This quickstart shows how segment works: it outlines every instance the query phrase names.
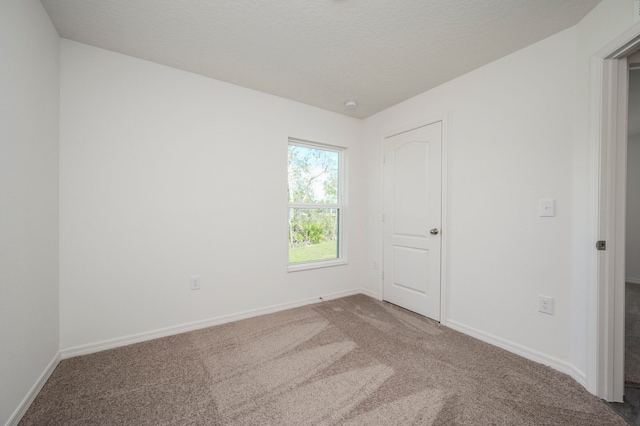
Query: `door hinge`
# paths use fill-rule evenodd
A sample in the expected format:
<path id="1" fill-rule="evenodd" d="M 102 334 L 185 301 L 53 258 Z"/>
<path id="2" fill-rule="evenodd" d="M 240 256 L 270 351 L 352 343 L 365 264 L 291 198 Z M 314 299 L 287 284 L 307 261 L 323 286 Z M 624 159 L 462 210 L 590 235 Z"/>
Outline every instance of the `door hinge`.
<path id="1" fill-rule="evenodd" d="M 383 158 L 383 164 L 386 164 L 386 155 L 384 155 Z"/>
<path id="2" fill-rule="evenodd" d="M 385 215 L 383 212 L 382 217 L 382 222 L 385 222 Z"/>
<path id="3" fill-rule="evenodd" d="M 382 276 L 382 280 L 384 280 L 384 277 L 385 275 L 383 270 L 381 274 Z"/>
<path id="4" fill-rule="evenodd" d="M 601 251 L 606 250 L 606 241 L 602 240 L 596 242 L 596 248 Z"/>

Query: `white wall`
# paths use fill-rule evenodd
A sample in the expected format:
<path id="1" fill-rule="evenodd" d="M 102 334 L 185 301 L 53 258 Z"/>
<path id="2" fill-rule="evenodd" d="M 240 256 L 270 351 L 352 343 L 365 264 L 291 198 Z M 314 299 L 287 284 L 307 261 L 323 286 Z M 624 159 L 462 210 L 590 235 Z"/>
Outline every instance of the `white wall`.
<path id="1" fill-rule="evenodd" d="M 627 216 L 626 227 L 626 280 L 640 285 L 640 136 L 636 135 L 637 136 L 629 138 L 628 148 L 627 191 L 627 203 L 626 212 Z"/>
<path id="2" fill-rule="evenodd" d="M 597 51 L 631 26 L 633 1 L 605 0 L 578 25 L 373 116 L 365 120 L 365 139 L 369 186 L 368 190 L 367 265 L 383 256 L 380 232 L 381 197 L 380 139 L 393 131 L 437 117 L 448 118 L 447 162 L 448 200 L 445 230 L 447 281 L 443 284 L 447 296 L 444 322 L 453 327 L 555 367 L 570 374 L 582 383 L 587 385 L 587 306 L 589 249 L 594 246 L 588 239 L 589 223 L 586 214 L 590 204 L 592 161 L 588 136 L 589 124 L 589 60 Z M 556 217 L 538 218 L 538 201 L 541 197 L 556 199 Z M 551 316 L 537 312 L 537 295 L 552 296 L 555 301 L 555 313 Z M 364 286 L 371 291 L 378 291 L 380 283 L 379 273 L 369 269 Z"/>
<path id="3" fill-rule="evenodd" d="M 32 390 L 44 379 L 57 360 L 59 339 L 58 268 L 58 183 L 59 57 L 59 38 L 40 2 L 33 0 L 5 0 L 0 3 L 0 315 L 0 425 L 18 420 Z"/>
<path id="4" fill-rule="evenodd" d="M 65 40 L 61 43 L 61 221 L 61 348 L 69 349 L 204 320 L 356 290 L 361 287 L 363 210 L 361 144 L 362 121 L 189 73 Z M 347 146 L 349 185 L 346 225 L 349 265 L 287 274 L 287 220 L 286 185 L 288 137 Z M 202 290 L 190 291 L 189 276 L 201 275 Z"/>
<path id="5" fill-rule="evenodd" d="M 380 163 L 379 150 L 380 138 L 394 130 L 434 117 L 448 117 L 447 157 L 447 227 L 442 230 L 447 248 L 446 323 L 454 328 L 495 337 L 563 361 L 569 358 L 569 335 L 571 264 L 571 209 L 572 119 L 574 100 L 575 29 L 570 29 L 380 113 L 365 120 L 365 142 L 370 149 L 369 164 L 370 181 L 379 186 L 371 194 L 369 209 L 380 213 Z M 556 198 L 556 218 L 538 218 L 538 201 L 542 198 Z M 541 294 L 555 298 L 555 314 L 551 316 L 537 313 L 537 297 Z M 379 240 L 368 253 L 369 258 L 382 256 Z M 378 278 L 371 275 L 366 283 L 371 291 L 377 290 Z M 370 219 L 368 230 L 370 234 L 378 233 L 379 223 Z"/>

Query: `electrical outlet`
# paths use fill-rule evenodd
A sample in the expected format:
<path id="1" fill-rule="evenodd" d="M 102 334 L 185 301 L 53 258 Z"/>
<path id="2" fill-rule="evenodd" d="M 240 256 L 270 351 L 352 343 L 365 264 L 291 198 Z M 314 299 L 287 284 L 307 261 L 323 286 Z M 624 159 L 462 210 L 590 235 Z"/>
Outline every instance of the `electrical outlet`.
<path id="1" fill-rule="evenodd" d="M 551 297 L 544 296 L 540 295 L 539 297 L 538 304 L 538 311 L 542 313 L 549 314 L 553 314 L 553 298 Z"/>
<path id="2" fill-rule="evenodd" d="M 200 276 L 192 276 L 190 280 L 191 288 L 191 290 L 199 290 L 200 288 Z"/>

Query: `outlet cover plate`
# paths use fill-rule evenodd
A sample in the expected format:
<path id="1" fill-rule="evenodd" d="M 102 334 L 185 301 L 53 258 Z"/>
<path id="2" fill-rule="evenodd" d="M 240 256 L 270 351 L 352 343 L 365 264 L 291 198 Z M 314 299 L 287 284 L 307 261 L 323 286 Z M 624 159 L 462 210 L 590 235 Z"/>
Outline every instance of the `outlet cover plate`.
<path id="1" fill-rule="evenodd" d="M 199 290 L 200 288 L 200 276 L 192 276 L 190 280 L 190 285 L 191 290 Z"/>
<path id="2" fill-rule="evenodd" d="M 549 315 L 553 314 L 554 307 L 553 298 L 551 297 L 544 296 L 540 295 L 539 297 L 538 304 L 538 311 L 542 313 L 549 314 Z"/>

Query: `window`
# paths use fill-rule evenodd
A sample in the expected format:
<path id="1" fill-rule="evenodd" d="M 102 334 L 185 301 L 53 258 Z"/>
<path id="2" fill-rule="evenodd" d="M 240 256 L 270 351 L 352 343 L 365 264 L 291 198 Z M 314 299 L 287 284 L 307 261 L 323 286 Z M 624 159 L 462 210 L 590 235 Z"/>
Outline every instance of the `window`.
<path id="1" fill-rule="evenodd" d="M 328 266 L 344 262 L 343 250 L 341 242 L 341 225 L 343 221 L 343 163 L 344 149 L 298 141 L 290 140 L 288 147 L 288 158 L 289 246 L 289 270 Z"/>

